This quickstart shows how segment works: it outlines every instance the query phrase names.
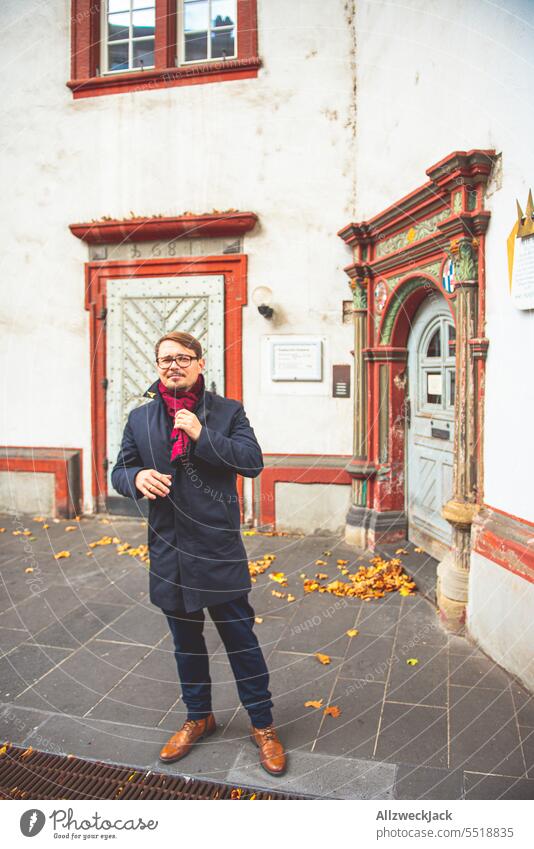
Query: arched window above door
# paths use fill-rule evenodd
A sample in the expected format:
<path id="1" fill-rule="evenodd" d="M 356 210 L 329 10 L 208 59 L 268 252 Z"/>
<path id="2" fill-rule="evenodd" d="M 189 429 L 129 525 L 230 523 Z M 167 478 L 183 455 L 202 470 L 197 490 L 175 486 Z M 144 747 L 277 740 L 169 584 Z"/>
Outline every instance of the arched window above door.
<path id="1" fill-rule="evenodd" d="M 445 315 L 433 317 L 422 335 L 418 350 L 418 410 L 422 412 L 428 412 L 433 414 L 450 410 L 454 407 L 455 373 L 455 357 L 449 344 L 455 340 L 455 328 L 452 319 Z"/>

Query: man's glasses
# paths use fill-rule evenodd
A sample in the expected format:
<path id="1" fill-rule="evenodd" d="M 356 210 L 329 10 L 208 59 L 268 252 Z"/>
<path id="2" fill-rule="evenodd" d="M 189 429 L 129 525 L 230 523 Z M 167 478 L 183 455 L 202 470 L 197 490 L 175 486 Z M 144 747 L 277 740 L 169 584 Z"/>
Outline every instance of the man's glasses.
<path id="1" fill-rule="evenodd" d="M 163 369 L 167 369 L 175 362 L 179 365 L 186 368 L 190 366 L 192 360 L 198 360 L 199 357 L 182 354 L 179 354 L 174 357 L 168 356 L 155 359 L 159 367 Z"/>

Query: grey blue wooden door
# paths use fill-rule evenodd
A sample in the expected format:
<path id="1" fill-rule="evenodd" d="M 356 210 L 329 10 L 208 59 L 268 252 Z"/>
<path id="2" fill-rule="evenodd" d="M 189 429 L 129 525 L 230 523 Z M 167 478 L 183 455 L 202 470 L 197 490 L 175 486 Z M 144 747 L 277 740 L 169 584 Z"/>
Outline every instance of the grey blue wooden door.
<path id="1" fill-rule="evenodd" d="M 108 494 L 120 498 L 111 485 L 110 475 L 119 451 L 123 429 L 131 409 L 148 401 L 142 395 L 158 376 L 155 361 L 155 343 L 164 334 L 173 331 L 183 331 L 193 334 L 201 343 L 206 361 L 205 372 L 206 388 L 224 395 L 224 277 L 220 275 L 119 279 L 107 281 L 107 384 L 106 401 Z"/>
<path id="2" fill-rule="evenodd" d="M 406 507 L 408 518 L 408 538 L 437 558 L 442 558 L 452 543 L 452 530 L 450 524 L 441 516 L 441 507 L 452 496 L 452 483 L 454 436 L 455 357 L 450 343 L 454 343 L 455 329 L 449 309 L 441 296 L 436 295 L 426 299 L 415 316 L 408 344 L 409 421 L 407 430 Z"/>

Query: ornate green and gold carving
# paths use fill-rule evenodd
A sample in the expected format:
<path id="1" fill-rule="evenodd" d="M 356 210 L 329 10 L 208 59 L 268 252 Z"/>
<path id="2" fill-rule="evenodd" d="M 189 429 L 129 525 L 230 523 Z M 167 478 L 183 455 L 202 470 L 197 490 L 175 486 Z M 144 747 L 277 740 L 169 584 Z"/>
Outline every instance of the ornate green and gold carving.
<path id="1" fill-rule="evenodd" d="M 409 246 L 431 235 L 436 231 L 438 223 L 451 216 L 449 207 L 424 220 L 415 224 L 395 235 L 378 242 L 375 249 L 375 256 L 380 257 Z"/>
<path id="2" fill-rule="evenodd" d="M 363 309 L 367 309 L 367 292 L 366 288 L 364 284 L 357 281 L 353 288 L 353 308 L 358 310 Z"/>
<path id="3" fill-rule="evenodd" d="M 387 312 L 382 325 L 379 344 L 389 344 L 394 323 L 400 309 L 407 296 L 416 289 L 429 282 L 423 278 L 415 277 L 402 286 L 401 290 L 394 295 Z"/>
<path id="4" fill-rule="evenodd" d="M 474 239 L 467 237 L 463 237 L 454 241 L 451 245 L 451 254 L 454 262 L 455 278 L 457 282 L 471 281 L 478 279 L 478 261 L 477 252 L 478 242 Z"/>

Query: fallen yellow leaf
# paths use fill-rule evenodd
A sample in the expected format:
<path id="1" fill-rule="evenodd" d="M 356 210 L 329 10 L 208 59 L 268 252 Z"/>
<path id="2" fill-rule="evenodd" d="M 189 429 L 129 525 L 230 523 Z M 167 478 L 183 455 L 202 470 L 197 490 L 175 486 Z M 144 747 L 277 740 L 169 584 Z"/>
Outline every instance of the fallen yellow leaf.
<path id="1" fill-rule="evenodd" d="M 270 579 L 279 583 L 283 585 L 287 585 L 287 580 L 285 574 L 282 572 L 274 572 L 269 575 Z"/>
<path id="2" fill-rule="evenodd" d="M 54 559 L 59 560 L 57 559 L 67 558 L 71 556 L 70 551 L 61 551 L 54 555 Z"/>
<path id="3" fill-rule="evenodd" d="M 323 710 L 324 715 L 329 715 L 335 718 L 339 717 L 341 713 L 341 709 L 337 706 L 328 706 Z"/>
<path id="4" fill-rule="evenodd" d="M 417 658 L 410 658 L 405 662 L 409 665 L 415 665 L 419 662 Z"/>
<path id="5" fill-rule="evenodd" d="M 33 517 L 33 521 L 39 522 L 43 522 L 45 521 L 45 517 L 39 516 L 35 516 L 37 517 Z"/>
<path id="6" fill-rule="evenodd" d="M 306 707 L 320 708 L 323 704 L 323 699 L 318 699 L 320 700 L 310 700 L 305 702 L 304 705 Z"/>
<path id="7" fill-rule="evenodd" d="M 65 531 L 68 532 L 72 531 L 77 530 L 77 526 L 75 525 L 70 525 L 72 526 L 67 526 L 65 527 Z"/>
<path id="8" fill-rule="evenodd" d="M 321 663 L 325 665 L 330 663 L 331 659 L 328 655 L 320 653 L 315 653 L 315 656 L 320 662 Z"/>
<path id="9" fill-rule="evenodd" d="M 287 600 L 288 602 L 292 602 L 296 600 L 295 596 L 289 593 L 287 596 Z"/>
<path id="10" fill-rule="evenodd" d="M 257 624 L 261 624 L 263 622 L 263 618 L 258 616 L 256 616 L 255 619 L 255 621 Z"/>
<path id="11" fill-rule="evenodd" d="M 358 629 L 350 629 L 346 631 L 346 633 L 349 637 L 353 637 L 357 635 L 359 633 Z"/>

